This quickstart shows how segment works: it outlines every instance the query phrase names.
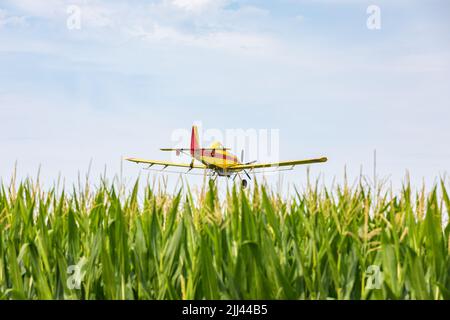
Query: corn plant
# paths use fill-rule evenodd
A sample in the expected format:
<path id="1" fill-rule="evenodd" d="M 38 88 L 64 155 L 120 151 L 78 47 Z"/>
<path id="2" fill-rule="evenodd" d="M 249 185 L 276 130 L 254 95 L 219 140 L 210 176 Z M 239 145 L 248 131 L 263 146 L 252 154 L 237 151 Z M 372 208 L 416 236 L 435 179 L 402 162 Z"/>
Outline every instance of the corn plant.
<path id="1" fill-rule="evenodd" d="M 43 191 L 39 184 L 26 180 L 16 185 L 0 185 L 0 298 L 5 299 L 450 299 L 450 227 L 445 218 L 450 209 L 448 188 L 443 181 L 428 190 L 413 191 L 408 182 L 397 194 L 389 190 L 375 194 L 371 187 L 362 183 L 350 187 L 346 184 L 328 189 L 317 184 L 286 198 L 264 185 L 255 185 L 250 191 L 234 186 L 229 188 L 224 196 L 220 195 L 214 183 L 210 182 L 203 191 L 195 194 L 186 186 L 174 194 L 157 190 L 148 183 L 140 187 L 138 182 L 125 194 L 116 185 L 103 182 L 96 188 L 81 187 L 60 191 L 55 188 Z"/>

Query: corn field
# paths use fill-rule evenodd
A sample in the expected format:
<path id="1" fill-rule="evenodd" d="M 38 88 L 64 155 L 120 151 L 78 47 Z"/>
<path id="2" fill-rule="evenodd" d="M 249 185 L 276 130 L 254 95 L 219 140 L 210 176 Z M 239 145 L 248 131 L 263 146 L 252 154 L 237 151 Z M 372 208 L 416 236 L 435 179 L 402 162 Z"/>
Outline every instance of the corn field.
<path id="1" fill-rule="evenodd" d="M 103 182 L 92 191 L 87 187 L 59 191 L 54 187 L 44 191 L 38 184 L 26 180 L 16 185 L 0 185 L 0 299 L 450 299 L 450 227 L 445 217 L 450 210 L 448 187 L 443 180 L 428 190 L 413 191 L 408 182 L 397 194 L 390 190 L 376 192 L 369 186 L 357 182 L 353 187 L 345 184 L 328 189 L 317 184 L 308 186 L 286 199 L 265 185 L 255 185 L 250 191 L 232 187 L 221 197 L 212 181 L 196 194 L 186 186 L 174 193 L 157 191 L 148 183 L 140 186 L 138 182 L 124 194 L 112 183 Z"/>

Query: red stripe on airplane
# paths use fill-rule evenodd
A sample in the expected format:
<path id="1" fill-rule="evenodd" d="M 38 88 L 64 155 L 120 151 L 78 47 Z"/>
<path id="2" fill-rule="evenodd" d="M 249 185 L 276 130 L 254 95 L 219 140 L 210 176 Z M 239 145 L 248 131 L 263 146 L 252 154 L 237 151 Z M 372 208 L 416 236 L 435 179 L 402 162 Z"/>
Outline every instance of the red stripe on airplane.
<path id="1" fill-rule="evenodd" d="M 223 154 L 220 154 L 216 152 L 214 152 L 207 150 L 202 150 L 202 156 L 211 157 L 220 159 L 229 160 L 235 162 L 237 162 L 237 160 L 236 156 L 231 156 Z"/>
<path id="2" fill-rule="evenodd" d="M 198 149 L 198 142 L 196 138 L 197 138 L 195 132 L 195 128 L 193 125 L 191 133 L 191 155 L 194 156 L 195 156 L 196 149 Z"/>

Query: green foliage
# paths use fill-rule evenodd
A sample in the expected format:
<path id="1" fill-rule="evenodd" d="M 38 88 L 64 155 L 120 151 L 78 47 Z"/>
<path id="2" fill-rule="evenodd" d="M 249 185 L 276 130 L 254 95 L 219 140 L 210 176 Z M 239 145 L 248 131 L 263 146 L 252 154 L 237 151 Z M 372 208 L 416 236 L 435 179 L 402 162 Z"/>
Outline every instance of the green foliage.
<path id="1" fill-rule="evenodd" d="M 87 188 L 71 192 L 41 191 L 39 186 L 26 181 L 17 186 L 0 186 L 0 298 L 5 299 L 450 299 L 450 225 L 442 220 L 450 208 L 448 192 L 443 181 L 428 194 L 423 190 L 413 194 L 408 183 L 397 196 L 390 191 L 375 197 L 371 188 L 360 184 L 351 189 L 346 185 L 329 190 L 315 186 L 286 200 L 265 186 L 256 185 L 251 191 L 234 187 L 221 198 L 214 183 L 209 183 L 204 192 L 194 196 L 188 188 L 173 195 L 153 190 L 147 185 L 141 197 L 137 181 L 127 197 L 118 188 L 104 184 L 92 191 Z M 374 289 L 369 270 L 374 267 L 381 271 L 382 279 Z M 77 284 L 70 266 L 78 270 L 81 281 Z"/>

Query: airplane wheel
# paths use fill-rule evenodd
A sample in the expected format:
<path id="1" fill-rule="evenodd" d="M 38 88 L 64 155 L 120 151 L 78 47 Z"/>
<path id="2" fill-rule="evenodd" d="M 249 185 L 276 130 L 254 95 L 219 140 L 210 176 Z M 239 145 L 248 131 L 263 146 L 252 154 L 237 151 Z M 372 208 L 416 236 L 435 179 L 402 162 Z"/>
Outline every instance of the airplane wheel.
<path id="1" fill-rule="evenodd" d="M 247 186 L 247 180 L 243 179 L 242 182 L 242 188 L 244 188 L 244 190 Z"/>

